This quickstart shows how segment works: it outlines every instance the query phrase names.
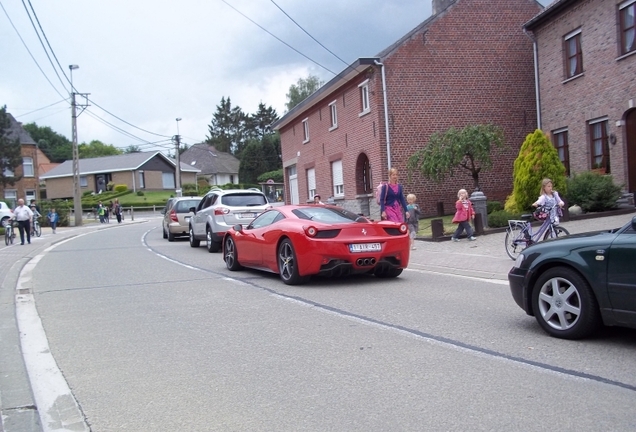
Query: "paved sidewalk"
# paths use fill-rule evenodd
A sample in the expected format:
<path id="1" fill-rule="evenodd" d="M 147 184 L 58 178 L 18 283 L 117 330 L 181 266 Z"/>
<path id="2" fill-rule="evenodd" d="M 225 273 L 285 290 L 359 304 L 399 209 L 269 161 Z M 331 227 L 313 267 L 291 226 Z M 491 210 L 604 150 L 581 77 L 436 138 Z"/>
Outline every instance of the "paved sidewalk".
<path id="1" fill-rule="evenodd" d="M 507 282 L 507 274 L 514 263 L 506 253 L 504 244 L 505 232 L 500 232 L 480 236 L 473 242 L 463 239 L 459 242 L 443 241 L 439 242 L 423 241 L 416 241 L 417 250 L 411 251 L 409 269 L 421 270 L 491 279 Z M 620 227 L 632 219 L 636 212 L 626 214 L 565 222 L 560 224 L 572 234 L 616 228 Z"/>

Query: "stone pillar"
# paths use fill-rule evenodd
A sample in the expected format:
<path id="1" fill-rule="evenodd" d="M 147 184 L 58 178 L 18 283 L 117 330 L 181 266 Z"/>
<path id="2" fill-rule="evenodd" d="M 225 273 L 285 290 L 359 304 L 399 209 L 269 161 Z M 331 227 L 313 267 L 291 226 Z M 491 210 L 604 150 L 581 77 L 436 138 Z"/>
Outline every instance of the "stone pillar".
<path id="1" fill-rule="evenodd" d="M 480 191 L 474 191 L 470 197 L 470 201 L 472 202 L 475 213 L 481 215 L 481 221 L 483 224 L 483 228 L 488 228 L 487 202 L 487 197 Z"/>

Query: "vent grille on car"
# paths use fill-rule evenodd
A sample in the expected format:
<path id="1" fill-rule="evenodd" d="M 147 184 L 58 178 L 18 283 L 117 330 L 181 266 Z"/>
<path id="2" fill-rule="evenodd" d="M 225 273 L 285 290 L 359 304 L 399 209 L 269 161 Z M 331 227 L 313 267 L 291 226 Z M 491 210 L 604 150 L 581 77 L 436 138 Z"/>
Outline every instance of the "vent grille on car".
<path id="1" fill-rule="evenodd" d="M 333 238 L 337 237 L 341 230 L 339 229 L 334 229 L 332 230 L 322 230 L 317 233 L 315 237 L 316 238 Z"/>

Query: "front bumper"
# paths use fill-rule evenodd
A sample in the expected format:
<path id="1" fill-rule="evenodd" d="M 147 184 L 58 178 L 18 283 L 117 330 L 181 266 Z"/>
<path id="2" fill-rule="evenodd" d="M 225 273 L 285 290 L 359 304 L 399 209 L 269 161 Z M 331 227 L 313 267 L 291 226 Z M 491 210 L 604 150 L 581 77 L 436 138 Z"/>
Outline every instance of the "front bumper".
<path id="1" fill-rule="evenodd" d="M 531 305 L 528 298 L 527 276 L 527 270 L 515 267 L 513 267 L 508 274 L 508 280 L 512 296 L 517 305 L 523 309 L 528 315 L 533 315 Z"/>

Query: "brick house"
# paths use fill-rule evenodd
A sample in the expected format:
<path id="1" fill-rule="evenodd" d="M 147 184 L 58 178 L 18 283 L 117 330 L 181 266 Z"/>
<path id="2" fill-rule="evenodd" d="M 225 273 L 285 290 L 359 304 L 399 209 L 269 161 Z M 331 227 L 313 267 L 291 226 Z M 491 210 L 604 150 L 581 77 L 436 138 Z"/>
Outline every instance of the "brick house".
<path id="1" fill-rule="evenodd" d="M 40 171 L 41 167 L 50 164 L 50 160 L 38 147 L 36 143 L 29 134 L 15 118 L 10 113 L 6 113 L 10 123 L 8 131 L 5 131 L 7 137 L 12 140 L 18 139 L 21 146 L 21 152 L 23 163 L 16 168 L 13 173 L 19 179 L 14 185 L 0 186 L 0 197 L 4 201 L 11 207 L 15 207 L 18 199 L 23 198 L 27 203 L 34 199 L 39 200 L 40 194 Z"/>
<path id="2" fill-rule="evenodd" d="M 616 184 L 624 184 L 628 192 L 636 192 L 636 47 L 635 24 L 636 0 L 557 0 L 523 26 L 534 37 L 537 53 L 537 73 L 539 86 L 540 128 L 549 133 L 569 173 L 595 170 L 612 175 Z"/>
<path id="3" fill-rule="evenodd" d="M 95 158 L 79 159 L 80 190 L 82 194 L 88 191 L 98 193 L 105 190 L 109 183 L 127 185 L 128 189 L 134 191 L 144 190 L 151 191 L 175 190 L 176 162 L 172 159 L 167 157 L 157 150 L 156 152 L 141 152 Z M 73 198 L 73 173 L 72 160 L 68 160 L 39 177 L 46 181 L 47 199 Z M 196 183 L 197 168 L 180 163 L 181 184 Z"/>
<path id="4" fill-rule="evenodd" d="M 389 166 L 398 167 L 406 193 L 416 193 L 424 215 L 435 214 L 438 201 L 443 202 L 448 213 L 453 209 L 458 188 L 472 188 L 472 179 L 468 173 L 460 172 L 440 184 L 426 180 L 415 172 L 409 180 L 406 165 L 409 156 L 424 145 L 433 133 L 470 124 L 492 123 L 504 129 L 506 150 L 498 156 L 493 171 L 480 173 L 480 185 L 490 200 L 503 200 L 511 192 L 513 162 L 526 135 L 536 128 L 536 114 L 532 41 L 523 33 L 522 25 L 543 10 L 535 0 L 433 0 L 433 15 L 375 57 L 360 58 L 272 125 L 280 134 L 288 204 L 311 201 L 314 194 L 320 194 L 324 202 L 329 197 L 338 204 L 355 212 L 378 217 L 379 208 L 373 197 L 375 186 L 382 180 L 387 180 Z"/>

